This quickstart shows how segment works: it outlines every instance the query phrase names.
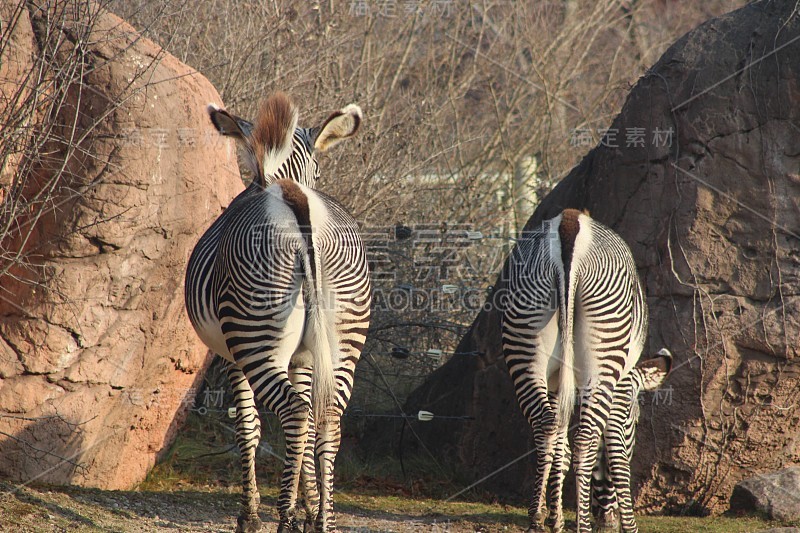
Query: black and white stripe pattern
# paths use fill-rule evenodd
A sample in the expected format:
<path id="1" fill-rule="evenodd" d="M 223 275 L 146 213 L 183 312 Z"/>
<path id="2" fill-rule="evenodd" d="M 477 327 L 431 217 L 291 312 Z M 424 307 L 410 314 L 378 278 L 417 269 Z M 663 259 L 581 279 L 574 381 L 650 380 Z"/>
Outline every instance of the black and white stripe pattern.
<path id="1" fill-rule="evenodd" d="M 293 138 L 293 150 L 291 155 L 285 163 L 279 167 L 273 176 L 267 176 L 267 182 L 268 184 L 281 179 L 291 179 L 307 187 L 314 188 L 319 175 L 318 163 L 315 157 L 307 157 L 307 151 L 308 147 L 313 146 L 314 137 L 313 139 L 314 130 L 305 128 L 297 128 L 294 133 Z"/>
<path id="2" fill-rule="evenodd" d="M 635 434 L 640 411 L 638 399 L 640 392 L 653 390 L 661 386 L 671 370 L 672 355 L 666 348 L 658 352 L 657 357 L 640 362 L 629 374 L 620 379 L 614 391 L 612 405 L 604 432 L 597 463 L 594 468 L 592 484 L 592 513 L 595 517 L 597 530 L 618 531 L 618 520 L 624 533 L 634 533 L 638 531 L 633 512 L 630 463 L 635 443 Z"/>
<path id="3" fill-rule="evenodd" d="M 566 210 L 555 218 L 545 221 L 539 229 L 525 235 L 512 253 L 507 270 L 508 299 L 503 311 L 502 336 L 504 354 L 521 409 L 533 429 L 537 458 L 534 493 L 529 511 L 532 531 L 544 531 L 547 495 L 550 501 L 548 523 L 556 532 L 564 529 L 561 498 L 568 455 L 567 431 L 574 404 L 576 388 L 580 391 L 580 416 L 574 439 L 573 463 L 577 476 L 578 531 L 590 531 L 590 495 L 592 471 L 612 404 L 612 396 L 618 381 L 629 373 L 641 354 L 647 328 L 647 310 L 632 254 L 622 239 L 609 228 L 574 210 Z"/>
<path id="4" fill-rule="evenodd" d="M 279 532 L 297 529 L 296 509 L 299 489 L 304 493 L 305 527 L 327 532 L 335 529 L 332 498 L 334 461 L 340 445 L 340 419 L 352 392 L 355 365 L 361 354 L 369 322 L 371 289 L 366 253 L 354 220 L 336 200 L 313 189 L 320 172 L 314 154 L 355 133 L 362 116 L 359 107 L 351 105 L 335 113 L 318 129 L 295 128 L 297 112 L 285 96 L 277 94 L 266 101 L 255 125 L 212 106 L 208 109 L 213 123 L 220 133 L 235 137 L 246 150 L 245 159 L 256 177 L 204 234 L 193 251 L 187 268 L 185 296 L 188 314 L 200 338 L 216 353 L 229 361 L 228 374 L 235 393 L 237 406 L 236 431 L 242 458 L 243 508 L 238 521 L 238 531 L 257 531 L 260 527 L 255 470 L 255 452 L 261 433 L 255 405 L 263 405 L 278 416 L 286 437 L 286 458 L 278 502 Z"/>

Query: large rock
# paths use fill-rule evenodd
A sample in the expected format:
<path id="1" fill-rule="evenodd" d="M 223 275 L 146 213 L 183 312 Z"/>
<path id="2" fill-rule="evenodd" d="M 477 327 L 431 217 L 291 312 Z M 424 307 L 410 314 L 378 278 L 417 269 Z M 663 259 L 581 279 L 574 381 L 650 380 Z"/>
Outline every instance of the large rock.
<path id="1" fill-rule="evenodd" d="M 2 237 L 0 329 L 0 474 L 16 480 L 82 484 L 107 488 L 128 488 L 141 481 L 172 437 L 192 398 L 192 391 L 209 357 L 184 314 L 182 290 L 186 260 L 199 235 L 241 188 L 233 146 L 219 140 L 208 122 L 204 105 L 221 99 L 207 80 L 141 36 L 123 21 L 84 2 L 60 2 L 44 13 L 32 3 L 2 2 L 2 14 L 16 5 L 24 6 L 16 20 L 17 45 L 3 48 L 2 73 L 18 76 L 3 80 L 4 95 L 23 90 L 37 78 L 24 79 L 30 69 L 15 58 L 11 69 L 4 53 L 31 60 L 40 84 L 34 122 L 27 124 L 31 139 L 46 141 L 12 163 L 19 166 L 12 179 L 7 179 L 2 213 L 15 221 Z M 0 103 L 0 113 L 14 109 L 7 100 Z"/>
<path id="2" fill-rule="evenodd" d="M 771 473 L 753 476 L 741 481 L 734 487 L 730 502 L 730 509 L 735 512 L 751 512 L 756 511 L 763 512 L 772 519 L 787 522 L 800 519 L 800 467 L 790 467 Z"/>
<path id="3" fill-rule="evenodd" d="M 705 513 L 725 510 L 734 484 L 755 470 L 771 470 L 800 461 L 800 363 L 798 359 L 800 332 L 800 205 L 800 105 L 800 22 L 794 0 L 760 1 L 704 24 L 679 39 L 635 86 L 610 130 L 617 136 L 594 148 L 538 207 L 526 226 L 533 227 L 567 207 L 588 208 L 594 217 L 616 229 L 631 246 L 648 294 L 651 317 L 648 351 L 668 346 L 676 356 L 674 371 L 660 396 L 649 396 L 643 409 L 633 467 L 639 509 Z M 498 312 L 492 309 L 481 313 L 455 351 L 483 354 L 453 358 L 411 396 L 405 410 L 427 409 L 442 415 L 471 413 L 476 421 L 418 428 L 429 449 L 439 451 L 443 461 L 457 459 L 460 469 L 470 471 L 479 479 L 530 450 L 530 432 L 517 407 L 500 351 Z M 531 490 L 531 468 L 518 463 L 495 474 L 480 488 L 523 497 Z M 495 294 L 503 288 L 502 275 L 495 286 Z"/>

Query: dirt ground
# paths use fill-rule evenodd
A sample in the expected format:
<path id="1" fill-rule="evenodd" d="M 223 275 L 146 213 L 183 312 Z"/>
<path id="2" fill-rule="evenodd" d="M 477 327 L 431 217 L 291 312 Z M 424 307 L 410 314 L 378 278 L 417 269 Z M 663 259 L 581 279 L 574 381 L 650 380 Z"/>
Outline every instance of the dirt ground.
<path id="1" fill-rule="evenodd" d="M 70 488 L 19 487 L 0 482 L 0 530 L 22 532 L 90 531 L 161 532 L 187 531 L 192 532 L 233 532 L 238 511 L 238 497 L 235 493 L 187 492 L 125 492 Z M 337 504 L 337 521 L 340 531 L 364 533 L 379 532 L 430 532 L 519 531 L 517 525 L 505 525 L 503 516 L 485 516 L 480 520 L 448 517 L 434 513 L 413 514 L 368 509 L 353 503 Z M 263 532 L 276 531 L 276 522 L 273 514 L 274 500 L 263 498 L 261 517 L 265 525 Z M 478 523 L 484 518 L 488 523 Z"/>
<path id="2" fill-rule="evenodd" d="M 19 486 L 0 481 L 0 532 L 26 533 L 31 532 L 230 532 L 234 530 L 239 507 L 238 490 L 220 487 L 190 485 L 162 491 L 105 491 L 72 487 L 43 487 Z M 412 533 L 522 532 L 527 522 L 525 508 L 500 505 L 410 498 L 406 495 L 368 495 L 345 492 L 336 495 L 337 521 L 341 533 Z M 743 517 L 675 517 L 637 516 L 642 533 L 678 533 L 693 532 L 716 533 L 800 533 L 800 522 L 783 524 L 769 521 L 757 516 Z M 263 532 L 274 532 L 277 528 L 275 517 L 275 498 L 262 492 L 261 518 L 264 523 Z M 574 530 L 574 514 L 567 512 L 567 530 Z"/>

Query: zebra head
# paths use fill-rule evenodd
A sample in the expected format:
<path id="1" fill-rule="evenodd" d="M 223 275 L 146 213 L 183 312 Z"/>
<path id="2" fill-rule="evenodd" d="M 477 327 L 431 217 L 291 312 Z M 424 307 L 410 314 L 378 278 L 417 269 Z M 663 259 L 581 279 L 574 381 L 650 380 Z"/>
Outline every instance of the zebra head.
<path id="1" fill-rule="evenodd" d="M 362 120 L 362 112 L 359 106 L 351 104 L 333 113 L 319 127 L 307 128 L 297 127 L 298 111 L 288 96 L 277 91 L 263 102 L 254 124 L 212 104 L 207 107 L 212 124 L 223 135 L 233 137 L 244 149 L 244 161 L 257 183 L 264 187 L 277 179 L 289 179 L 313 188 L 319 176 L 319 168 L 314 152 L 323 152 L 356 133 Z"/>

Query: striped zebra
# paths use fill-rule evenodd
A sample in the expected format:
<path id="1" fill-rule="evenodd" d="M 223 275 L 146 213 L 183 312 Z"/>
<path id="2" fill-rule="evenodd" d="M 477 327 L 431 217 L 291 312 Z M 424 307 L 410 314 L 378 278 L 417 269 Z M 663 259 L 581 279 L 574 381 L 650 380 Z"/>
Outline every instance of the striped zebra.
<path id="1" fill-rule="evenodd" d="M 314 151 L 324 151 L 356 133 L 362 118 L 360 107 L 352 104 L 332 114 L 319 128 L 297 128 L 298 112 L 287 96 L 278 92 L 264 101 L 254 124 L 211 105 L 208 110 L 212 124 L 223 135 L 232 137 L 244 148 L 244 161 L 254 177 L 252 184 L 239 194 L 200 239 L 190 258 L 186 273 L 185 297 L 188 314 L 199 337 L 214 352 L 226 359 L 236 402 L 236 438 L 241 454 L 243 493 L 237 531 L 259 531 L 261 524 L 258 515 L 259 496 L 255 475 L 255 455 L 261 432 L 256 406 L 264 406 L 278 416 L 285 435 L 286 454 L 278 501 L 279 532 L 299 530 L 296 508 L 300 489 L 304 493 L 305 530 L 335 531 L 332 496 L 334 461 L 340 445 L 340 419 L 351 395 L 355 368 L 365 341 L 370 312 L 371 288 L 366 254 L 355 221 L 338 202 L 313 189 L 320 173 Z"/>
<path id="2" fill-rule="evenodd" d="M 617 382 L 632 370 L 643 349 L 647 326 L 647 309 L 632 254 L 622 239 L 610 229 L 577 210 L 567 209 L 524 236 L 512 252 L 506 271 L 508 292 L 503 306 L 502 327 L 503 352 L 522 412 L 532 427 L 537 459 L 533 496 L 529 510 L 530 531 L 544 531 L 546 503 L 550 502 L 547 523 L 555 532 L 563 529 L 562 495 L 564 474 L 568 463 L 567 431 L 578 388 L 580 395 L 579 419 L 575 435 L 573 464 L 576 474 L 578 532 L 591 530 L 590 496 L 592 473 Z"/>
<path id="3" fill-rule="evenodd" d="M 592 514 L 595 516 L 596 531 L 617 531 L 620 524 L 623 533 L 634 533 L 638 531 L 633 512 L 630 482 L 630 463 L 635 442 L 635 433 L 639 415 L 638 397 L 640 392 L 654 390 L 661 386 L 671 370 L 672 356 L 668 349 L 661 349 L 656 357 L 639 362 L 629 374 L 619 380 L 614 390 L 611 410 L 605 427 L 597 462 L 593 471 L 592 488 Z"/>

